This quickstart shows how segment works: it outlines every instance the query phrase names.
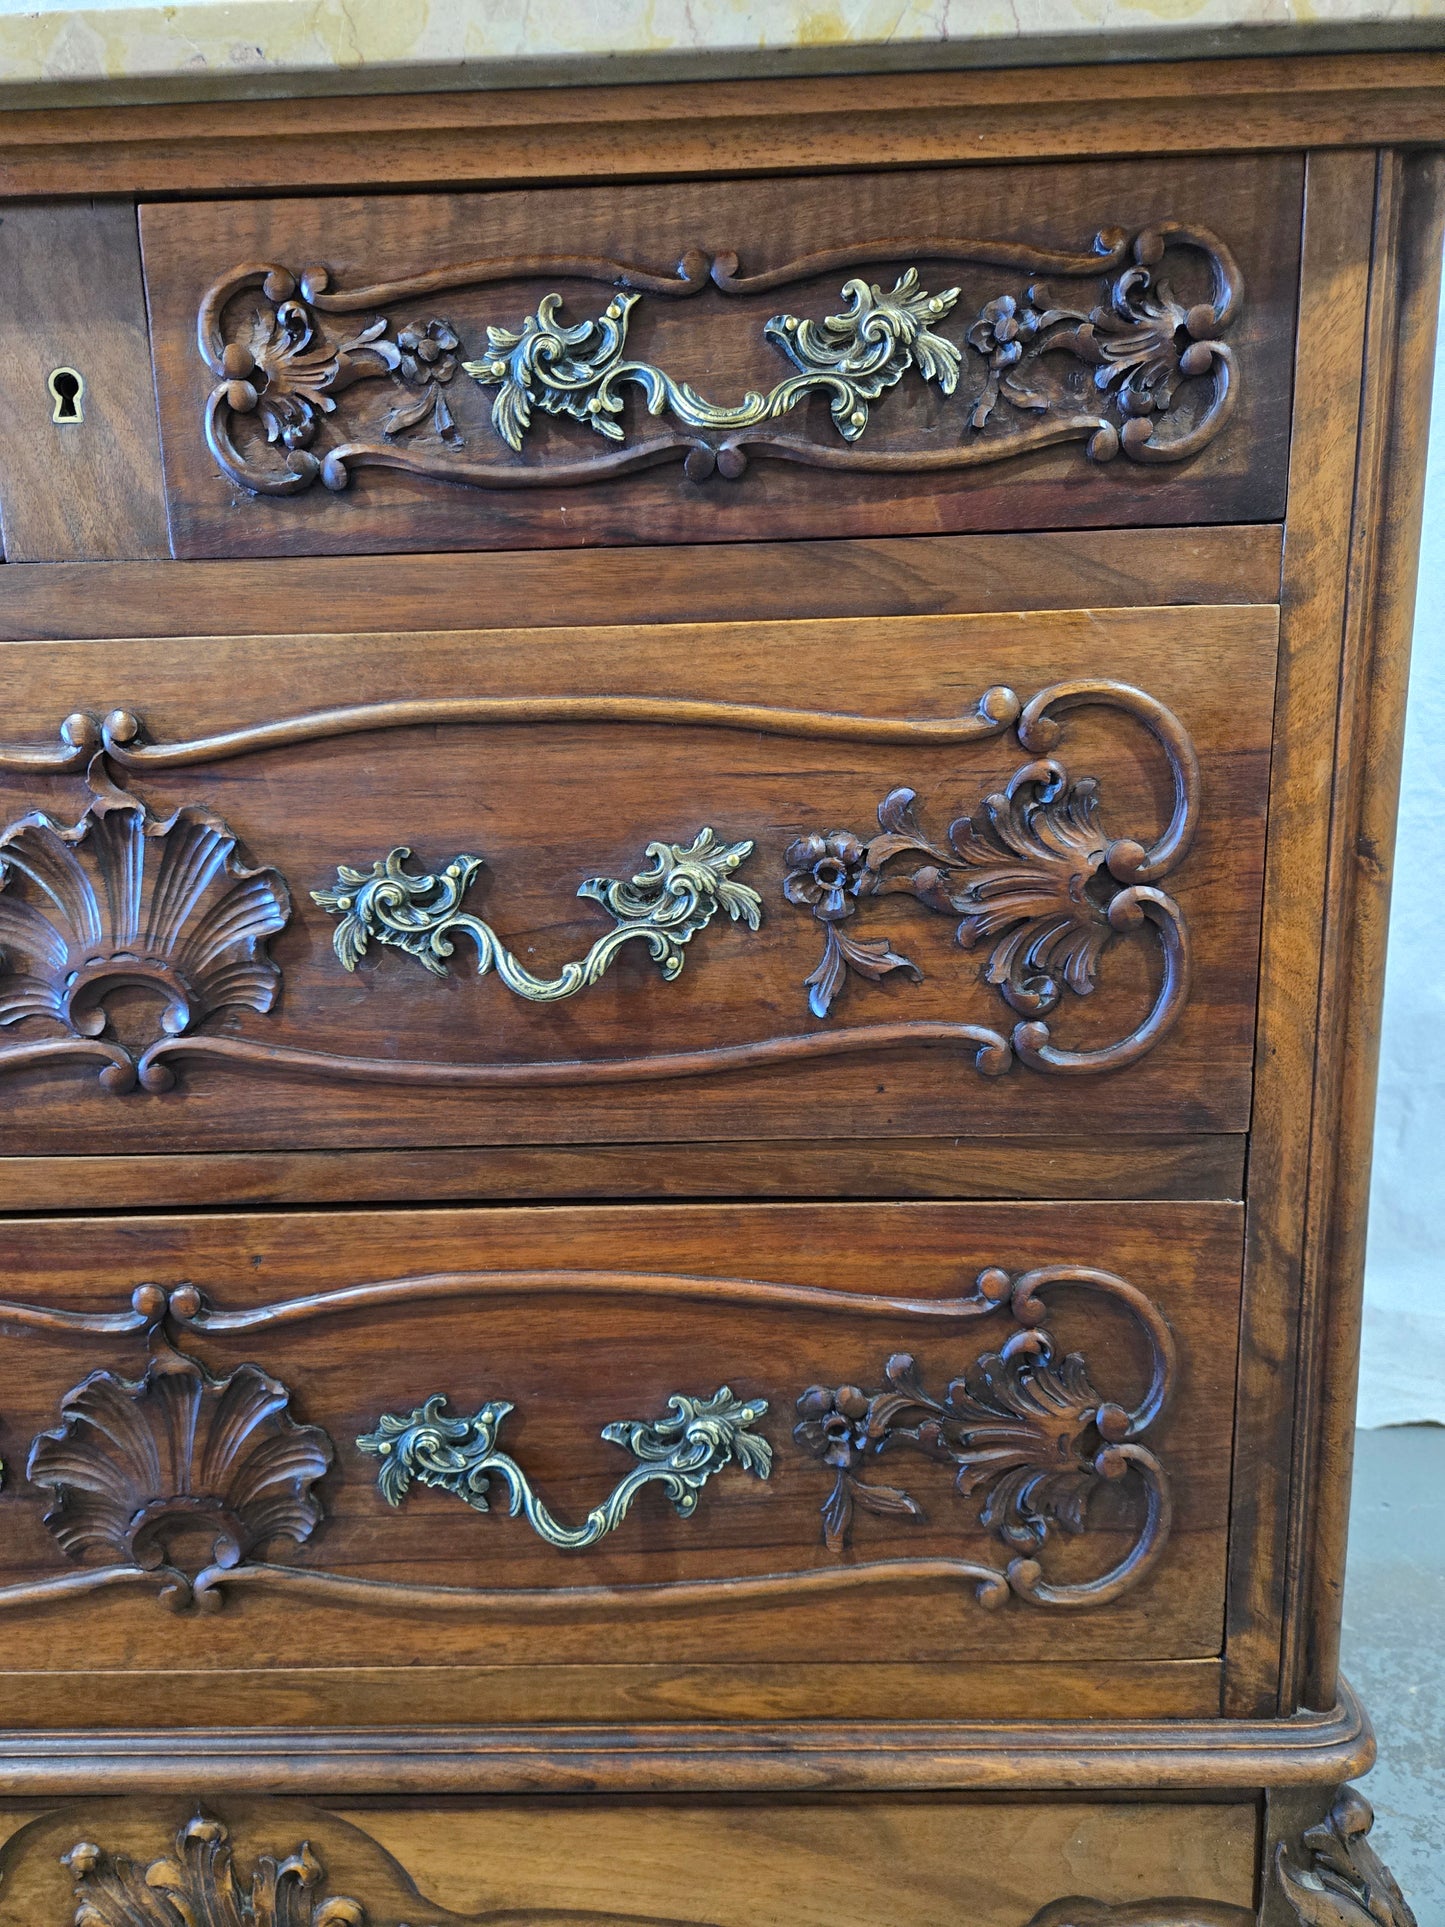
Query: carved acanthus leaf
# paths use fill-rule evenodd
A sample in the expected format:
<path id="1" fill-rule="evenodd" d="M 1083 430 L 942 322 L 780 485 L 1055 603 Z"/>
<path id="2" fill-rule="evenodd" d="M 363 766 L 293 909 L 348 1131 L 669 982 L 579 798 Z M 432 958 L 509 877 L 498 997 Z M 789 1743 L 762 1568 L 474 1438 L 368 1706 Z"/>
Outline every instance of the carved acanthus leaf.
<path id="1" fill-rule="evenodd" d="M 323 1895 L 324 1867 L 305 1841 L 283 1860 L 258 1856 L 248 1892 L 237 1879 L 227 1829 L 220 1821 L 200 1813 L 182 1825 L 176 1836 L 174 1853 L 143 1866 L 87 1841 L 78 1842 L 62 1859 L 75 1879 L 75 1927 L 221 1927 L 365 1927 L 366 1913 L 355 1899 Z"/>
<path id="2" fill-rule="evenodd" d="M 1375 1819 L 1370 1803 L 1353 1786 L 1342 1787 L 1326 1819 L 1303 1834 L 1297 1854 L 1281 1843 L 1276 1852 L 1275 1875 L 1280 1888 L 1303 1927 L 1417 1927 L 1416 1919 L 1395 1881 L 1368 1839 Z"/>

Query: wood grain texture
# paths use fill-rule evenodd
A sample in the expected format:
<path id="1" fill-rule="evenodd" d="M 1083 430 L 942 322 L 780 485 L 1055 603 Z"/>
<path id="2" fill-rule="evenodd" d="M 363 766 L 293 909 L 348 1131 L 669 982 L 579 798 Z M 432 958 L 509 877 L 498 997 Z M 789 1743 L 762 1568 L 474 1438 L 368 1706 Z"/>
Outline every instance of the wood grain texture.
<path id="1" fill-rule="evenodd" d="M 259 1856 L 287 1866 L 304 1839 L 315 1867 L 314 1884 L 296 1897 L 307 1913 L 330 1898 L 356 1910 L 360 1923 L 424 1914 L 473 1927 L 500 1920 L 565 1920 L 573 1927 L 767 1927 L 783 1918 L 800 1927 L 933 1927 L 956 1902 L 965 1866 L 970 1920 L 980 1927 L 1023 1927 L 1038 1907 L 1075 1889 L 1085 1868 L 1091 1889 L 1117 1901 L 1133 1901 L 1174 1883 L 1209 1901 L 1247 1901 L 1258 1827 L 1255 1804 L 1145 1803 L 1129 1810 L 1081 1801 L 992 1804 L 926 1796 L 910 1800 L 679 1802 L 390 1802 L 347 1808 L 221 1800 L 214 1816 L 225 1827 L 220 1853 L 246 1894 Z M 11 1838 L 4 1859 L 8 1904 L 18 1927 L 55 1927 L 71 1917 L 77 1893 L 99 1884 L 91 1856 L 60 1864 L 77 1840 L 91 1842 L 106 1869 L 137 1885 L 136 1905 L 156 1905 L 140 1871 L 161 1858 L 181 1864 L 165 1884 L 182 1904 L 222 1906 L 208 1856 L 177 1855 L 176 1835 L 194 1816 L 182 1803 L 88 1800 L 35 1816 Z M 275 1927 L 268 1891 L 258 1894 L 257 1927 Z M 295 1872 L 280 1875 L 281 1901 Z"/>
<path id="2" fill-rule="evenodd" d="M 66 1730 L 0 1734 L 0 1763 L 10 1795 L 170 1794 L 188 1801 L 253 1793 L 395 1796 L 399 1784 L 414 1798 L 432 1794 L 559 1794 L 806 1793 L 930 1791 L 1078 1793 L 1091 1800 L 1113 1792 L 1207 1796 L 1268 1788 L 1329 1787 L 1367 1771 L 1376 1756 L 1373 1737 L 1358 1702 L 1342 1682 L 1341 1705 L 1328 1714 L 1264 1720 L 1129 1720 L 745 1721 L 607 1723 L 286 1732 L 217 1728 L 155 1733 Z"/>
<path id="3" fill-rule="evenodd" d="M 1375 1092 L 1395 826 L 1430 414 L 1431 377 L 1438 312 L 1445 177 L 1440 158 L 1385 155 L 1378 175 L 1360 457 L 1356 486 L 1332 817 L 1304 1285 L 1299 1428 L 1292 1506 L 1292 1570 L 1283 1667 L 1289 1701 L 1318 1706 L 1333 1698 L 1337 1674 L 1350 1488 Z"/>
<path id="4" fill-rule="evenodd" d="M 1309 162 L 1281 629 L 1247 1214 L 1248 1227 L 1237 1450 L 1238 1499 L 1233 1517 L 1226 1711 L 1270 1711 L 1277 1705 L 1286 1565 L 1285 1538 L 1293 1416 L 1291 1399 L 1278 1396 L 1295 1374 L 1309 1154 L 1308 1096 L 1313 1078 L 1339 679 L 1347 583 L 1374 198 L 1374 156 L 1324 153 Z"/>
<path id="5" fill-rule="evenodd" d="M 0 272 L 6 288 L 6 324 L 0 332 L 0 512 L 6 562 L 66 562 L 79 558 L 143 558 L 169 555 L 154 395 L 145 373 L 150 356 L 134 205 L 128 200 L 7 205 L 0 212 Z M 72 369 L 83 379 L 79 422 L 57 423 L 47 377 L 58 368 Z"/>
<path id="6" fill-rule="evenodd" d="M 614 1661 L 601 1665 L 313 1665 L 119 1671 L 7 1671 L 0 1675 L 0 1732 L 40 1734 L 72 1723 L 80 1704 L 92 1732 L 123 1732 L 134 1727 L 138 1699 L 143 1701 L 150 1731 L 194 1728 L 200 1706 L 214 1725 L 330 1730 L 355 1724 L 359 1710 L 372 1728 L 463 1725 L 481 1728 L 554 1719 L 654 1722 L 729 1720 L 895 1720 L 901 1704 L 925 1705 L 932 1720 L 981 1721 L 1018 1715 L 1021 1669 L 1007 1660 L 919 1665 L 867 1657 L 833 1663 L 799 1659 L 743 1665 Z M 1204 1720 L 1217 1712 L 1222 1666 L 1218 1660 L 1055 1662 L 1043 1666 L 1051 1716 L 1060 1719 Z"/>
<path id="7" fill-rule="evenodd" d="M 518 90 L 9 112 L 0 154 L 0 191 L 8 195 L 173 194 L 180 180 L 196 195 L 372 187 L 495 186 L 516 183 L 876 168 L 881 153 L 897 166 L 1175 153 L 1288 150 L 1445 141 L 1445 54 L 1413 52 L 1115 64 L 863 77 Z"/>
<path id="8" fill-rule="evenodd" d="M 244 1363 L 288 1389 L 291 1417 L 332 1440 L 335 1466 L 314 1491 L 324 1515 L 302 1548 L 276 1537 L 270 1559 L 219 1574 L 222 1611 L 172 1618 L 156 1602 L 164 1571 L 80 1596 L 53 1598 L 35 1586 L 105 1577 L 117 1555 L 97 1542 L 68 1566 L 41 1515 L 54 1492 L 116 1457 L 104 1443 L 78 1441 L 66 1471 L 14 1491 L 2 1578 L 35 1598 L 4 1621 L 12 1666 L 134 1670 L 147 1644 L 163 1669 L 306 1664 L 322 1650 L 332 1665 L 474 1664 L 479 1636 L 496 1663 L 597 1663 L 599 1697 L 607 1669 L 635 1649 L 651 1663 L 747 1667 L 761 1660 L 1011 1661 L 1019 1668 L 1015 1711 L 1049 1711 L 1049 1660 L 1206 1658 L 1219 1651 L 1240 1226 L 1237 1206 L 1146 1204 L 640 1207 L 12 1221 L 4 1232 L 4 1266 L 38 1305 L 101 1312 L 180 1284 L 171 1342 L 219 1379 Z M 882 1468 L 908 1486 L 924 1516 L 858 1514 L 848 1551 L 826 1548 L 821 1511 L 835 1476 L 793 1432 L 796 1402 L 810 1384 L 871 1384 L 890 1353 L 913 1351 L 926 1382 L 937 1386 L 1006 1339 L 1013 1317 L 975 1298 L 974 1278 L 989 1267 L 1104 1266 L 1138 1286 L 1174 1329 L 1176 1390 L 1163 1418 L 1150 1419 L 1148 1317 L 1111 1287 L 1063 1278 L 1037 1293 L 1060 1357 L 1077 1350 L 1102 1381 L 1093 1398 L 1143 1405 L 1137 1435 L 1167 1468 L 1174 1514 L 1156 1567 L 1108 1604 L 1058 1612 L 1020 1600 L 983 1611 L 959 1557 L 997 1567 L 1012 1555 L 976 1522 L 977 1500 L 953 1491 L 949 1467 L 911 1458 Z M 589 1553 L 558 1553 L 522 1520 L 474 1513 L 448 1493 L 414 1488 L 393 1511 L 355 1442 L 385 1412 L 405 1413 L 439 1392 L 463 1415 L 498 1397 L 517 1407 L 505 1440 L 558 1517 L 579 1520 L 626 1468 L 626 1455 L 598 1436 L 604 1422 L 662 1415 L 671 1392 L 710 1395 L 718 1385 L 767 1402 L 775 1465 L 767 1481 L 721 1472 L 686 1519 L 652 1495 Z M 61 1395 L 98 1368 L 138 1378 L 143 1339 L 39 1326 L 22 1308 L 0 1310 L 12 1338 L 0 1401 L 10 1435 L 25 1440 L 54 1426 Z M 1090 1482 L 1087 1532 L 1050 1538 L 1039 1556 L 1048 1580 L 1083 1584 L 1116 1565 L 1141 1538 L 1142 1490 L 1128 1477 Z M 172 1556 L 192 1576 L 209 1557 L 204 1533 Z M 249 1500 L 235 1487 L 233 1539 L 249 1531 Z M 113 1512 L 120 1460 L 93 1512 Z M 926 1684 L 911 1711 L 930 1716 Z"/>
<path id="9" fill-rule="evenodd" d="M 737 548 L 679 544 L 672 547 L 337 558 L 274 558 L 253 562 L 34 565 L 10 571 L 0 585 L 0 641 L 474 629 L 481 614 L 490 626 L 513 628 L 690 621 L 716 607 L 732 620 L 1002 612 L 1033 609 L 1277 602 L 1279 593 L 1282 529 L 1265 525 L 752 543 Z"/>
<path id="10" fill-rule="evenodd" d="M 271 1014 L 228 1010 L 224 1024 L 164 1048 L 209 1051 L 175 1091 L 113 1099 L 85 1065 L 13 1073 L 0 1143 L 26 1153 L 106 1150 L 123 1128 L 126 1152 L 247 1148 L 790 1136 L 1041 1133 L 1112 1129 L 1129 1134 L 1238 1131 L 1246 1120 L 1275 612 L 1246 608 L 665 628 L 458 634 L 209 641 L 201 676 L 194 642 L 51 645 L 20 650 L 9 725 L 27 757 L 69 711 L 135 704 L 156 746 L 117 744 L 154 813 L 200 799 L 289 883 L 294 914 L 271 950 L 284 991 Z M 1122 1076 L 978 1075 L 967 1025 L 1008 1033 L 1020 1019 L 956 943 L 954 921 L 897 896 L 870 901 L 854 919 L 859 937 L 888 937 L 925 972 L 924 982 L 853 980 L 826 1021 L 810 1013 L 806 985 L 827 937 L 811 910 L 780 895 L 798 836 L 869 829 L 882 798 L 901 784 L 916 789 L 930 836 L 1001 788 L 1038 752 L 975 714 L 982 687 L 1052 684 L 1102 673 L 1163 703 L 1198 746 L 1204 777 L 1195 841 L 1177 870 L 1181 905 L 1193 931 L 1193 981 L 1175 1029 Z M 715 922 L 673 983 L 629 959 L 565 1005 L 537 1005 L 454 967 L 444 980 L 380 946 L 349 976 L 331 950 L 337 921 L 308 899 L 345 864 L 369 864 L 403 841 L 435 864 L 467 850 L 487 858 L 484 906 L 516 956 L 548 975 L 607 927 L 594 904 L 569 905 L 586 875 L 627 876 L 654 837 L 690 839 L 706 823 L 725 841 L 756 841 L 749 868 L 765 898 L 760 931 Z M 340 695 L 362 705 L 401 690 L 415 703 L 536 703 L 617 701 L 726 703 L 765 690 L 773 707 L 808 711 L 795 736 L 663 722 L 417 723 L 333 737 L 325 720 L 282 732 L 304 738 L 253 753 L 245 739 L 208 748 L 192 739 L 304 717 Z M 1057 752 L 1073 777 L 1098 774 L 1108 834 L 1154 841 L 1177 803 L 1164 748 L 1136 716 L 1068 699 Z M 1097 994 L 1069 996 L 1050 1027 L 1059 1046 L 1104 1048 L 1132 1035 L 1164 991 L 1157 940 L 1142 929 L 1107 946 Z M 9 818 L 39 805 L 72 822 L 76 779 L 20 769 L 0 779 Z M 328 1061 L 262 1059 L 271 1050 L 322 1052 Z"/>
<path id="11" fill-rule="evenodd" d="M 1298 257 L 1298 158 L 1067 167 L 1040 194 L 1032 170 L 867 174 L 831 179 L 524 191 L 510 194 L 147 204 L 141 222 L 174 550 L 184 557 L 746 540 L 777 536 L 856 536 L 1030 527 L 1271 520 L 1283 511 L 1290 341 Z M 915 259 L 902 236 L 974 236 L 996 256 L 1000 243 L 1088 264 L 1088 278 L 1047 282 L 1048 265 L 977 265 L 919 241 L 924 289 L 961 288 L 957 318 L 938 325 L 955 345 L 986 303 L 1044 279 L 1056 306 L 1107 299 L 1092 242 L 1102 229 L 1121 239 L 1155 226 L 1177 230 L 1165 275 L 1185 304 L 1211 301 L 1212 270 L 1188 237 L 1215 232 L 1238 263 L 1245 292 L 1227 322 L 1233 415 L 1202 452 L 1183 462 L 1090 461 L 1080 440 L 971 468 L 944 467 L 972 449 L 1047 432 L 1034 399 L 1015 409 L 1003 395 L 981 440 L 965 424 L 988 357 L 973 346 L 960 392 L 947 399 L 915 373 L 879 398 L 856 448 L 842 441 L 816 395 L 804 413 L 776 425 L 780 460 L 756 446 L 741 477 L 688 480 L 677 461 L 562 487 L 543 480 L 555 468 L 633 458 L 580 423 L 535 413 L 523 455 L 514 455 L 488 420 L 494 395 L 458 367 L 443 393 L 462 440 L 455 460 L 501 476 L 498 486 L 445 485 L 394 469 L 361 465 L 339 495 L 320 483 L 286 496 L 252 494 L 222 473 L 200 433 L 218 377 L 197 352 L 197 315 L 209 287 L 235 271 L 273 262 L 293 276 L 321 263 L 339 294 L 486 258 L 603 257 L 673 281 L 683 256 L 741 257 L 740 292 L 641 296 L 628 319 L 627 351 L 720 401 L 771 388 L 791 364 L 763 335 L 771 315 L 835 313 L 850 267 L 830 265 L 785 288 L 769 287 L 769 271 L 819 254 L 863 251 L 858 271 L 887 288 Z M 559 293 L 570 321 L 601 314 L 609 286 L 526 267 L 518 279 L 388 300 L 384 310 L 397 329 L 444 316 L 468 357 L 485 356 L 486 326 L 518 329 L 546 294 Z M 391 463 L 453 459 L 445 442 L 381 426 L 400 394 L 389 380 L 360 380 L 357 358 L 336 377 L 346 390 L 302 462 L 363 443 Z M 1087 413 L 1112 391 L 1096 389 L 1083 361 L 1069 382 L 1055 352 L 1028 378 Z M 259 316 L 278 312 L 259 289 L 241 290 L 221 314 L 221 335 L 241 353 Z M 1213 377 L 1188 378 L 1156 439 L 1160 447 L 1200 418 Z M 671 430 L 631 401 L 623 418 L 627 442 L 662 448 Z M 353 338 L 367 313 L 323 320 L 335 341 Z M 243 472 L 287 472 L 270 448 Z M 259 399 L 287 388 L 279 363 Z"/>
<path id="12" fill-rule="evenodd" d="M 0 1189 L 7 1211 L 69 1209 L 79 1197 L 92 1209 L 235 1204 L 412 1203 L 493 1199 L 722 1198 L 793 1199 L 1067 1197 L 1235 1199 L 1243 1196 L 1245 1138 L 1199 1136 L 1164 1140 L 1129 1138 L 1108 1143 L 1050 1138 L 823 1140 L 699 1143 L 682 1156 L 669 1145 L 514 1146 L 406 1151 L 299 1152 L 124 1155 L 0 1159 Z"/>

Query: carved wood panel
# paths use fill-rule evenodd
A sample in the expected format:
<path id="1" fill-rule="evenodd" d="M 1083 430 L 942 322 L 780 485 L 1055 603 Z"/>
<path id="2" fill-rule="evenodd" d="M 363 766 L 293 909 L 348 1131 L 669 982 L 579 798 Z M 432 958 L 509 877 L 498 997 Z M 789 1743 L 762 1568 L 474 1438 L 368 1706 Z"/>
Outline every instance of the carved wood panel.
<path id="1" fill-rule="evenodd" d="M 1275 612 L 1238 609 L 551 632 L 518 650 L 506 632 L 342 645 L 302 638 L 249 648 L 243 687 L 223 674 L 228 648 L 211 642 L 205 678 L 188 648 L 144 643 L 106 651 L 103 692 L 94 651 L 36 649 L 0 773 L 9 819 L 0 836 L 0 1072 L 13 1096 L 0 1137 L 27 1148 L 109 1149 L 122 1118 L 128 1145 L 171 1148 L 175 1117 L 196 1145 L 465 1140 L 816 1134 L 820 1112 L 842 1130 L 1232 1130 L 1246 1120 Z"/>
<path id="2" fill-rule="evenodd" d="M 180 554 L 731 539 L 951 527 L 1269 518 L 1282 512 L 1282 439 L 1298 243 L 1299 163 L 1275 157 L 1247 161 L 965 171 L 376 200 L 239 202 L 206 209 L 149 204 L 141 213 L 173 529 Z"/>
<path id="3" fill-rule="evenodd" d="M 1218 1650 L 1240 1233 L 1236 1206 L 1030 1206 L 590 1209 L 132 1220 L 119 1243 L 105 1227 L 36 1221 L 7 1231 L 8 1265 L 27 1293 L 0 1304 L 9 1341 L 0 1404 L 12 1452 L 1 1494 L 0 1609 L 19 1666 L 140 1664 L 133 1643 L 160 1603 L 180 1611 L 161 1647 L 166 1665 L 303 1664 L 322 1639 L 333 1664 L 454 1663 L 488 1652 L 521 1664 L 636 1658 L 845 1661 L 864 1637 L 881 1660 L 1204 1657 Z"/>

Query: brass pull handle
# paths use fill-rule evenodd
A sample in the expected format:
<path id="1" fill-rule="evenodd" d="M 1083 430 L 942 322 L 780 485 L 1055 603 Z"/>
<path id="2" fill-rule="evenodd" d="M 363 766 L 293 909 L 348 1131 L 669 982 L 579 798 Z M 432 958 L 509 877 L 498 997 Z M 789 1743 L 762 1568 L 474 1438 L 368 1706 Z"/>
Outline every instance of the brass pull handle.
<path id="1" fill-rule="evenodd" d="M 413 1482 L 453 1494 L 478 1511 L 487 1512 L 491 1478 L 501 1479 L 507 1491 L 509 1516 L 523 1515 L 541 1538 L 560 1549 L 583 1550 L 620 1526 L 637 1495 L 651 1482 L 660 1484 L 682 1518 L 695 1512 L 702 1488 L 712 1476 L 734 1462 L 760 1479 L 768 1479 L 772 1463 L 772 1445 L 752 1428 L 769 1408 L 765 1400 L 738 1401 L 726 1386 L 706 1400 L 675 1393 L 668 1400 L 671 1415 L 655 1421 L 623 1421 L 606 1424 L 600 1436 L 629 1450 L 638 1462 L 578 1527 L 563 1526 L 543 1503 L 520 1464 L 496 1447 L 501 1424 L 514 1407 L 509 1401 L 490 1400 L 470 1417 L 445 1415 L 446 1396 L 436 1393 L 406 1416 L 382 1414 L 374 1431 L 356 1439 L 360 1450 L 379 1459 L 378 1486 L 389 1504 L 398 1507 Z"/>
<path id="2" fill-rule="evenodd" d="M 351 972 L 372 941 L 402 949 L 440 977 L 458 934 L 469 936 L 476 948 L 478 976 L 494 970 L 512 992 L 530 1001 L 550 1004 L 599 981 L 627 941 L 642 940 L 669 983 L 683 971 L 686 944 L 722 910 L 754 931 L 761 925 L 762 899 L 756 891 L 733 880 L 732 873 L 753 850 L 753 841 L 720 845 L 710 828 L 703 828 L 688 848 L 656 841 L 647 844 L 649 866 L 630 880 L 596 878 L 583 881 L 576 894 L 597 899 L 614 918 L 614 928 L 594 942 L 584 959 L 566 963 L 556 978 L 542 979 L 528 972 L 487 923 L 461 910 L 462 899 L 483 862 L 478 856 L 458 855 L 438 874 L 413 874 L 405 868 L 411 849 L 399 845 L 367 871 L 340 865 L 337 889 L 312 891 L 313 901 L 341 918 L 332 945 L 343 967 Z"/>

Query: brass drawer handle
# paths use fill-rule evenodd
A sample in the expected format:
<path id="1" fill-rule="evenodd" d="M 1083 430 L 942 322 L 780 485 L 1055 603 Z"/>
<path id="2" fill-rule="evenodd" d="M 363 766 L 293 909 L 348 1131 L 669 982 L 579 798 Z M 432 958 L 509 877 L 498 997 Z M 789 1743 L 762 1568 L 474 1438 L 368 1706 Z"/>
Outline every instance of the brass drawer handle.
<path id="1" fill-rule="evenodd" d="M 494 1475 L 507 1487 L 509 1516 L 523 1515 L 541 1538 L 564 1550 L 586 1550 L 620 1525 L 644 1486 L 659 1482 L 681 1517 L 691 1517 L 707 1480 L 733 1462 L 760 1479 L 769 1478 L 773 1447 L 752 1428 L 769 1408 L 765 1400 L 738 1401 L 725 1385 L 707 1400 L 674 1393 L 668 1400 L 671 1415 L 655 1421 L 618 1421 L 604 1426 L 601 1437 L 628 1449 L 639 1462 L 577 1528 L 564 1526 L 546 1507 L 520 1464 L 497 1448 L 498 1431 L 514 1404 L 503 1400 L 490 1400 L 470 1417 L 445 1415 L 446 1396 L 436 1393 L 406 1416 L 382 1414 L 375 1430 L 356 1439 L 361 1451 L 379 1458 L 378 1485 L 389 1504 L 398 1507 L 413 1482 L 452 1494 L 480 1512 L 490 1511 L 487 1495 Z"/>
<path id="2" fill-rule="evenodd" d="M 435 975 L 443 976 L 458 933 L 470 937 L 476 946 L 479 977 L 494 969 L 504 984 L 518 996 L 537 1003 L 557 1002 L 598 981 L 629 940 L 643 941 L 669 983 L 683 971 L 686 944 L 711 922 L 719 908 L 754 931 L 761 923 L 762 899 L 756 891 L 733 880 L 732 873 L 755 848 L 751 841 L 719 845 L 711 828 L 703 828 L 688 847 L 656 841 L 647 844 L 648 866 L 629 881 L 595 877 L 580 884 L 577 896 L 595 898 L 614 918 L 614 929 L 596 940 L 582 960 L 567 962 L 555 978 L 542 979 L 528 972 L 488 923 L 462 910 L 462 900 L 484 859 L 458 854 L 437 874 L 408 872 L 409 847 L 399 846 L 366 870 L 340 865 L 337 888 L 311 892 L 314 902 L 340 918 L 332 944 L 343 967 L 352 972 L 372 941 L 402 949 Z"/>

